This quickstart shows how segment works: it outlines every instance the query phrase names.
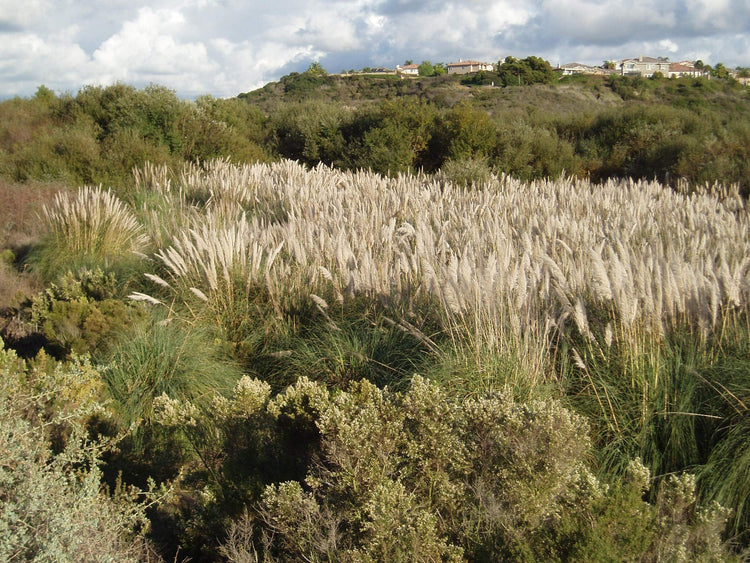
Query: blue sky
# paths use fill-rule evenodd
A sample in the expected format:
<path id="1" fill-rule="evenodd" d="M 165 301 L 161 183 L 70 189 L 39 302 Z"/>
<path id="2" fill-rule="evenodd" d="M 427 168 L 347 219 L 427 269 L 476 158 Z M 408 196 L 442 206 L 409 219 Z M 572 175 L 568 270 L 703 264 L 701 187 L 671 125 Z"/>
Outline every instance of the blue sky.
<path id="1" fill-rule="evenodd" d="M 746 0 L 666 0 L 659 2 L 639 0 L 454 0 L 278 0 L 270 1 L 208 0 L 109 0 L 0 0 L 0 98 L 32 95 L 41 83 L 59 92 L 75 93 L 86 84 L 110 84 L 117 81 L 141 87 L 151 83 L 167 86 L 186 98 L 207 94 L 224 98 L 251 90 L 290 72 L 305 70 L 312 61 L 319 61 L 330 72 L 367 66 L 394 66 L 406 60 L 444 62 L 471 59 L 494 62 L 505 56 L 540 55 L 554 64 L 572 62 L 599 64 L 604 60 L 640 56 L 668 56 L 672 61 L 701 59 L 710 64 L 721 62 L 730 67 L 750 65 L 750 2 Z"/>

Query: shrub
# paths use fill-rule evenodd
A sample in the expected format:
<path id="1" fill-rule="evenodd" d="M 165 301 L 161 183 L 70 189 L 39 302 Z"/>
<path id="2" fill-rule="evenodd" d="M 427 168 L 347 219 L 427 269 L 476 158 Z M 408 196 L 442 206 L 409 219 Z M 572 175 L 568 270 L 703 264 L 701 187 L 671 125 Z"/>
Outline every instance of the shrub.
<path id="1" fill-rule="evenodd" d="M 93 352 L 100 347 L 104 348 L 116 332 L 122 330 L 143 314 L 143 310 L 116 298 L 118 289 L 116 280 L 113 274 L 105 275 L 100 268 L 93 271 L 84 269 L 75 274 L 70 272 L 61 277 L 58 284 L 53 284 L 33 298 L 31 310 L 31 321 L 39 325 L 49 344 L 48 351 L 59 357 L 63 357 L 72 352 L 79 354 Z"/>
<path id="2" fill-rule="evenodd" d="M 474 187 L 482 186 L 488 183 L 493 177 L 493 173 L 486 159 L 482 159 L 466 158 L 467 159 L 449 160 L 445 161 L 437 175 L 442 180 L 456 184 L 457 186 Z"/>
<path id="3" fill-rule="evenodd" d="M 139 561 L 154 556 L 143 539 L 148 526 L 143 510 L 124 489 L 118 498 L 109 498 L 101 492 L 100 456 L 105 443 L 87 440 L 84 426 L 91 414 L 103 408 L 97 402 L 96 390 L 100 382 L 98 375 L 87 363 L 74 363 L 68 366 L 58 365 L 50 370 L 27 370 L 12 352 L 3 350 L 0 342 L 0 449 L 3 453 L 0 476 L 0 557 L 4 560 L 59 560 L 94 561 L 105 559 L 124 561 Z M 66 438 L 53 451 L 51 429 Z"/>
<path id="4" fill-rule="evenodd" d="M 288 481 L 267 486 L 255 515 L 245 515 L 233 529 L 223 551 L 258 555 L 266 558 L 384 560 L 486 560 L 492 558 L 526 560 L 609 557 L 617 559 L 667 556 L 718 557 L 725 555 L 719 534 L 726 512 L 719 507 L 697 510 L 693 482 L 689 475 L 668 481 L 654 506 L 640 499 L 650 483 L 649 472 L 636 461 L 632 465 L 631 477 L 611 489 L 602 486 L 586 467 L 589 447 L 585 421 L 553 400 L 520 404 L 501 394 L 478 399 L 452 400 L 438 388 L 416 377 L 405 393 L 390 393 L 363 381 L 346 393 L 328 394 L 304 381 L 270 402 L 266 391 L 252 409 L 254 413 L 266 400 L 268 413 L 278 418 L 283 412 L 315 421 L 322 439 L 318 462 L 310 466 L 304 482 Z"/>

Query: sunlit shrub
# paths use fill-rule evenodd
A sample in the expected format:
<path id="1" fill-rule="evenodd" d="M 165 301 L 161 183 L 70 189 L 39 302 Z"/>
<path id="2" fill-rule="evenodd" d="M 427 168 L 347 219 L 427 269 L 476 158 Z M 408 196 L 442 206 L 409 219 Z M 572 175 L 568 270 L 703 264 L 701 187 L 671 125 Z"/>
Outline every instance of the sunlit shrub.
<path id="1" fill-rule="evenodd" d="M 43 362 L 33 370 L 27 369 L 11 352 L 0 349 L 0 449 L 3 453 L 0 468 L 0 556 L 3 560 L 66 560 L 89 561 L 107 559 L 136 562 L 152 556 L 143 536 L 149 525 L 133 491 L 121 490 L 119 497 L 109 498 L 101 492 L 101 454 L 106 443 L 88 440 L 84 426 L 91 414 L 103 410 L 97 401 L 98 375 L 86 362 L 44 368 Z M 50 448 L 53 431 L 57 436 L 55 451 Z"/>

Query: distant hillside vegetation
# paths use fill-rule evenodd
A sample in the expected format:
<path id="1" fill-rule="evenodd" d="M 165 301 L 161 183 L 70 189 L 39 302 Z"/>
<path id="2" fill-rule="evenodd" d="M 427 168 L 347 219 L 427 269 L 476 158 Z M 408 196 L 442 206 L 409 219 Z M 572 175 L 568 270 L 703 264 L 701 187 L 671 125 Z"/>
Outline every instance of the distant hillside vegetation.
<path id="1" fill-rule="evenodd" d="M 226 157 L 236 163 L 293 159 L 310 166 L 322 163 L 348 170 L 367 169 L 387 175 L 412 170 L 447 173 L 452 179 L 469 184 L 481 182 L 492 174 L 508 174 L 523 181 L 565 175 L 601 182 L 611 178 L 655 179 L 671 185 L 739 184 L 746 195 L 750 187 L 750 90 L 731 80 L 641 78 L 582 76 L 559 78 L 543 74 L 545 83 L 505 87 L 507 76 L 487 72 L 463 77 L 452 75 L 412 78 L 374 74 L 333 75 L 309 71 L 291 74 L 254 91 L 227 100 L 203 96 L 194 101 L 180 100 L 173 91 L 156 85 L 140 90 L 120 83 L 106 87 L 83 87 L 76 95 L 58 95 L 42 86 L 32 99 L 17 98 L 0 104 L 0 176 L 13 181 L 62 181 L 73 185 L 102 183 L 117 188 L 129 185 L 131 170 L 146 161 L 174 165 Z"/>

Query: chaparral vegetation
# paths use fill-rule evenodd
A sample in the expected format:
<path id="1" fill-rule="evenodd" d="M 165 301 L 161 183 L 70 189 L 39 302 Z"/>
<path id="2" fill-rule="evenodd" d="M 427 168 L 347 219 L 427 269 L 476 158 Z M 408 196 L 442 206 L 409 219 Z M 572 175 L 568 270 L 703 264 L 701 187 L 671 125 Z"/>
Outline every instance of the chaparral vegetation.
<path id="1" fill-rule="evenodd" d="M 179 101 L 166 89 L 85 88 L 76 96 L 57 96 L 42 87 L 34 99 L 0 103 L 0 196 L 4 199 L 0 295 L 4 309 L 0 370 L 0 558 L 7 560 L 449 561 L 536 560 L 740 561 L 750 547 L 750 227 L 743 122 L 721 119 L 748 111 L 747 95 L 731 85 L 686 80 L 528 86 L 536 100 L 559 96 L 571 105 L 556 115 L 513 108 L 511 87 L 483 90 L 438 76 L 432 100 L 395 91 L 417 86 L 383 78 L 293 77 L 286 78 L 289 91 L 326 92 L 305 102 L 285 98 L 272 108 L 268 89 L 233 100 Z M 399 95 L 403 99 L 368 102 L 352 94 L 359 87 Z M 594 91 L 605 101 L 584 113 L 575 108 Z M 351 107 L 323 97 L 346 86 Z M 705 121 L 682 109 L 689 98 L 703 108 Z"/>

